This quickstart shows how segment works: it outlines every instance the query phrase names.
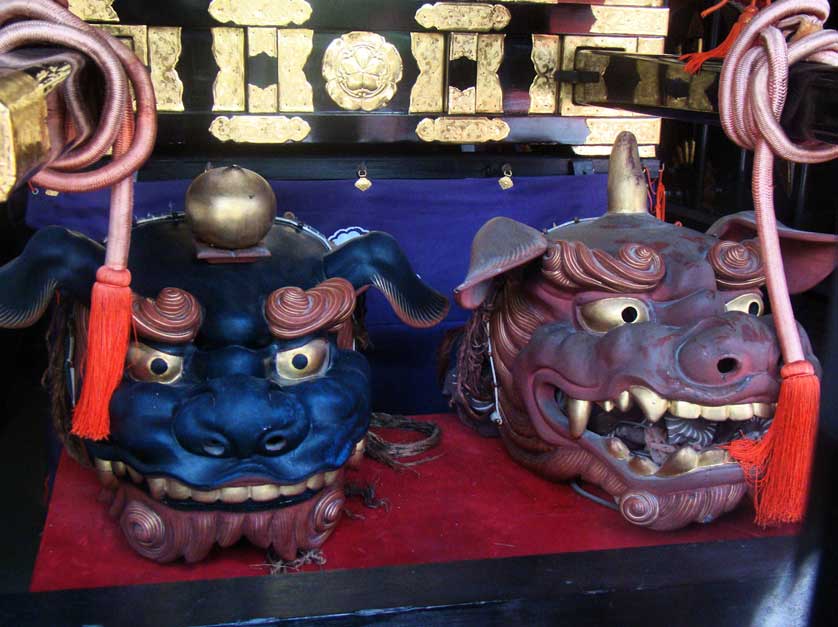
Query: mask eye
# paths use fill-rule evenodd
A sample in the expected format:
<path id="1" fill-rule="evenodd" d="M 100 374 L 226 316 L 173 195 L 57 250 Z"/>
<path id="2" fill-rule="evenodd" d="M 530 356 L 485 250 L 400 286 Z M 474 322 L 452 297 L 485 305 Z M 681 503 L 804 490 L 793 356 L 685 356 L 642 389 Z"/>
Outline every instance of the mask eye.
<path id="1" fill-rule="evenodd" d="M 584 327 L 593 332 L 603 333 L 625 324 L 634 324 L 649 321 L 649 310 L 647 304 L 638 299 L 627 297 L 614 297 L 601 299 L 587 303 L 579 308 L 579 317 Z"/>
<path id="2" fill-rule="evenodd" d="M 725 305 L 726 311 L 736 311 L 756 316 L 760 316 L 765 312 L 764 302 L 760 294 L 752 293 L 741 295 L 729 301 Z"/>
<path id="3" fill-rule="evenodd" d="M 129 347 L 126 360 L 126 373 L 135 381 L 169 384 L 173 383 L 181 377 L 183 370 L 183 357 L 169 354 L 152 348 L 144 344 L 136 342 Z"/>
<path id="4" fill-rule="evenodd" d="M 275 360 L 276 373 L 283 382 L 292 383 L 312 378 L 321 374 L 329 366 L 329 344 L 327 340 L 318 338 L 298 347 L 277 353 Z"/>

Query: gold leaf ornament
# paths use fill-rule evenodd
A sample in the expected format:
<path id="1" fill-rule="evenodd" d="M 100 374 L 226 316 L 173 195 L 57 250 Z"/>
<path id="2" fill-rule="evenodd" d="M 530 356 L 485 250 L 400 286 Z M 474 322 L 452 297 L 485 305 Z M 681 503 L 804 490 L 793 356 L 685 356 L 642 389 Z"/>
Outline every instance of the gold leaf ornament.
<path id="1" fill-rule="evenodd" d="M 306 0 L 211 0 L 208 9 L 209 13 L 217 22 L 253 26 L 285 26 L 291 23 L 299 25 L 303 24 L 311 17 L 312 11 L 311 5 Z"/>
<path id="2" fill-rule="evenodd" d="M 383 37 L 375 33 L 360 31 L 355 31 L 343 35 L 330 43 L 324 55 L 322 73 L 325 80 L 327 93 L 337 105 L 346 110 L 355 110 L 372 111 L 386 106 L 396 93 L 398 83 L 402 77 L 402 60 L 398 50 Z"/>

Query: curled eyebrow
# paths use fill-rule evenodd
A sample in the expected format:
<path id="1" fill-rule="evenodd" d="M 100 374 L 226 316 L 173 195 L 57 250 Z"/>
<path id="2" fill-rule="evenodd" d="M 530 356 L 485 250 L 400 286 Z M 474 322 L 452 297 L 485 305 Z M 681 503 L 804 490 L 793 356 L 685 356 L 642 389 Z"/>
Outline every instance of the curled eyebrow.
<path id="1" fill-rule="evenodd" d="M 558 240 L 549 247 L 542 260 L 542 274 L 551 282 L 565 289 L 577 290 L 584 289 L 594 289 L 611 292 L 619 292 L 631 293 L 649 291 L 655 288 L 665 276 L 665 264 L 659 253 L 650 247 L 640 244 L 624 244 L 615 255 L 599 249 L 592 249 L 582 242 Z"/>
<path id="2" fill-rule="evenodd" d="M 760 287 L 765 284 L 765 273 L 758 243 L 754 238 L 740 242 L 721 240 L 715 243 L 708 253 L 708 259 L 714 271 L 718 287 L 728 289 L 746 289 Z"/>
<path id="3" fill-rule="evenodd" d="M 355 305 L 355 290 L 350 282 L 342 278 L 330 278 L 307 290 L 292 286 L 279 288 L 270 294 L 265 303 L 265 314 L 272 335 L 280 339 L 292 339 L 310 334 L 321 329 L 335 330 L 352 315 Z"/>
<path id="4" fill-rule="evenodd" d="M 134 293 L 132 305 L 132 314 L 134 327 L 138 336 L 148 339 L 177 344 L 190 342 L 195 338 L 203 320 L 203 310 L 195 297 L 188 292 L 177 288 L 166 287 L 162 289 L 155 299 L 146 298 Z"/>

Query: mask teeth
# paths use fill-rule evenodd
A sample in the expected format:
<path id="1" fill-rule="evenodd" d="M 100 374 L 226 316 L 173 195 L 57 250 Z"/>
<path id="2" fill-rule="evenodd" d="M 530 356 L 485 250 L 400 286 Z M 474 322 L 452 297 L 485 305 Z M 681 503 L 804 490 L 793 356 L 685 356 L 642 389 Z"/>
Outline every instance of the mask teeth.
<path id="1" fill-rule="evenodd" d="M 314 474 L 305 480 L 294 484 L 265 483 L 260 485 L 223 487 L 212 490 L 200 490 L 192 488 L 174 478 L 154 477 L 145 477 L 130 466 L 120 461 L 103 460 L 96 458 L 94 462 L 100 482 L 108 489 L 117 489 L 120 479 L 130 478 L 136 485 L 147 482 L 149 492 L 154 499 L 191 500 L 200 503 L 209 504 L 217 502 L 232 504 L 243 503 L 247 501 L 262 502 L 270 501 L 282 497 L 298 496 L 308 490 L 316 491 L 334 484 L 340 476 L 342 469 Z M 362 444 L 363 440 L 355 448 Z"/>

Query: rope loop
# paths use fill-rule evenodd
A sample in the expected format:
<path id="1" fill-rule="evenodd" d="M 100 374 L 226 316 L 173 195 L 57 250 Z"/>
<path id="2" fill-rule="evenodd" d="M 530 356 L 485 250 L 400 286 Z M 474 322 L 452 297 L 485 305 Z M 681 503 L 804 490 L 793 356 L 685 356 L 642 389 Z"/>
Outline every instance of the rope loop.
<path id="1" fill-rule="evenodd" d="M 775 154 L 786 160 L 804 163 L 818 163 L 838 158 L 838 147 L 812 140 L 795 143 L 788 138 L 779 123 L 786 98 L 790 65 L 800 61 L 812 61 L 838 66 L 838 32 L 823 29 L 823 24 L 829 16 L 828 0 L 780 0 L 759 10 L 743 28 L 730 48 L 723 65 L 719 85 L 719 109 L 722 126 L 729 138 L 741 147 L 754 151 L 752 188 L 761 255 L 766 268 L 766 282 L 778 337 L 784 360 L 787 364 L 803 360 L 805 355 L 791 306 L 781 253 L 773 200 L 773 163 Z"/>
<path id="2" fill-rule="evenodd" d="M 742 148 L 754 150 L 759 140 L 766 141 L 774 154 L 789 160 L 802 163 L 818 163 L 838 158 L 838 147 L 816 141 L 807 141 L 797 144 L 788 138 L 779 123 L 786 97 L 789 66 L 800 61 L 812 61 L 838 66 L 838 32 L 823 29 L 823 25 L 829 14 L 829 3 L 825 0 L 781 0 L 758 12 L 744 28 L 727 55 L 721 73 L 719 87 L 719 106 L 722 125 L 727 135 Z"/>

